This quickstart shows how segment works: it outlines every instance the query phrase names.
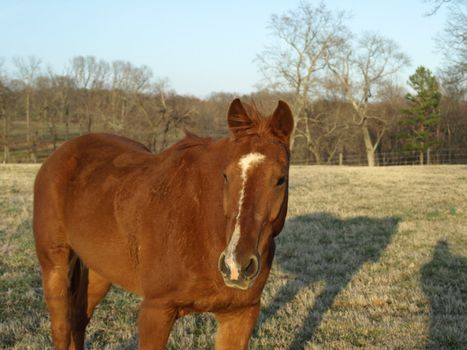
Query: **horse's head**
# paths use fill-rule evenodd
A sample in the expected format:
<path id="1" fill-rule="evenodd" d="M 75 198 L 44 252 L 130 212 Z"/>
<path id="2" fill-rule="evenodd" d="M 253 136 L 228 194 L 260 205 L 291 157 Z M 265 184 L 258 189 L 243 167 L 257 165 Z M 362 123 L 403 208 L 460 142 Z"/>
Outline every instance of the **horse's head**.
<path id="1" fill-rule="evenodd" d="M 280 232 L 284 224 L 287 208 L 289 157 L 289 145 L 290 135 L 293 129 L 293 119 L 291 111 L 287 104 L 281 101 L 271 116 L 267 118 L 261 117 L 254 107 L 244 104 L 237 99 L 232 102 L 228 112 L 228 123 L 232 136 L 228 162 L 223 172 L 224 180 L 223 207 L 227 222 L 226 236 L 228 244 L 219 258 L 218 267 L 226 285 L 233 288 L 247 289 L 253 284 L 261 269 L 262 255 L 268 252 L 273 237 Z"/>

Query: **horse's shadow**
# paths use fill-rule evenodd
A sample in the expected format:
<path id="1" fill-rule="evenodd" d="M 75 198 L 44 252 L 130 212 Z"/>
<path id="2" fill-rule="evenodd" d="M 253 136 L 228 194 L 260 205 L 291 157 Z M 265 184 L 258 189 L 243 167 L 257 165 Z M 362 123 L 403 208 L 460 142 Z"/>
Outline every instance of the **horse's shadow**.
<path id="1" fill-rule="evenodd" d="M 430 320 L 430 338 L 426 349 L 459 349 L 467 347 L 467 258 L 462 256 L 456 256 L 451 253 L 447 242 L 443 241 L 439 241 L 435 247 L 432 260 L 423 267 L 421 271 L 421 279 L 423 291 L 430 300 L 431 305 Z"/>
<path id="2" fill-rule="evenodd" d="M 331 214 L 325 213 L 317 213 L 290 218 L 276 242 L 277 245 L 275 263 L 281 274 L 287 274 L 287 283 L 275 293 L 272 299 L 262 311 L 258 325 L 255 331 L 257 337 L 263 324 L 270 318 L 277 315 L 280 309 L 293 301 L 301 289 L 317 282 L 324 282 L 325 287 L 316 297 L 313 306 L 308 312 L 302 325 L 294 334 L 288 350 L 303 349 L 306 343 L 312 339 L 326 312 L 331 306 L 335 298 L 347 285 L 365 262 L 376 262 L 384 251 L 397 229 L 399 218 L 393 217 L 376 218 L 356 217 L 349 219 L 340 219 Z M 118 346 L 119 350 L 135 349 L 138 340 L 134 337 Z"/>
<path id="3" fill-rule="evenodd" d="M 325 213 L 315 213 L 296 217 L 289 219 L 283 231 L 277 240 L 276 256 L 275 261 L 279 270 L 287 275 L 287 283 L 277 291 L 262 313 L 256 333 L 260 331 L 263 323 L 277 314 L 280 309 L 287 304 L 292 302 L 301 289 L 316 282 L 324 282 L 325 287 L 316 297 L 313 306 L 308 312 L 302 325 L 295 333 L 288 349 L 303 349 L 306 343 L 312 339 L 326 312 L 331 306 L 335 298 L 347 285 L 365 262 L 376 262 L 384 251 L 397 229 L 399 218 L 393 217 L 376 218 L 362 217 L 356 217 L 349 219 L 340 219 L 331 214 Z"/>

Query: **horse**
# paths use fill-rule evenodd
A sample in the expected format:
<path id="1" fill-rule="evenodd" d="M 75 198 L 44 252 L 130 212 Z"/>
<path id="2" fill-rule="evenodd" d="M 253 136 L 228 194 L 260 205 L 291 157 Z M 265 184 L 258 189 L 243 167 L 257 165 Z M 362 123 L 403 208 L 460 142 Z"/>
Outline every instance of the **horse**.
<path id="1" fill-rule="evenodd" d="M 246 349 L 260 311 L 260 298 L 271 268 L 275 250 L 274 239 L 284 227 L 287 209 L 290 151 L 289 146 L 293 125 L 293 116 L 288 104 L 280 100 L 272 114 L 266 118 L 253 106 L 236 99 L 231 102 L 227 115 L 229 136 L 217 141 L 186 132 L 186 137 L 159 154 L 153 154 L 143 145 L 127 138 L 109 134 L 91 134 L 80 136 L 64 143 L 43 163 L 36 176 L 34 187 L 33 229 L 38 260 L 41 267 L 44 297 L 50 314 L 52 338 L 55 349 L 84 349 L 85 329 L 95 309 L 113 283 L 142 297 L 138 315 L 139 350 L 165 349 L 174 320 L 190 313 L 212 312 L 218 322 L 215 349 Z"/>

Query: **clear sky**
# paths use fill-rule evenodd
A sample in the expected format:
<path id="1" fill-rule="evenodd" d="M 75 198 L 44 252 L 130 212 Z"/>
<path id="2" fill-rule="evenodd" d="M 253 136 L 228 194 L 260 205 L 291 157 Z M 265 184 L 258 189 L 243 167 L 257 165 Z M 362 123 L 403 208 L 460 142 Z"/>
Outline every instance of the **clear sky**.
<path id="1" fill-rule="evenodd" d="M 0 56 L 8 61 L 15 56 L 37 56 L 56 71 L 62 71 L 74 55 L 92 55 L 105 60 L 127 60 L 136 65 L 149 65 L 157 77 L 168 78 L 171 86 L 179 93 L 204 97 L 215 91 L 250 93 L 261 79 L 254 58 L 273 38 L 267 28 L 271 14 L 279 14 L 298 6 L 299 0 L 282 1 L 278 0 L 166 0 L 160 1 L 124 0 L 1 0 L 0 5 Z M 347 22 L 352 32 L 373 31 L 395 40 L 412 61 L 412 66 L 403 72 L 401 79 L 405 82 L 417 65 L 424 65 L 434 71 L 441 65 L 441 55 L 436 52 L 433 38 L 444 27 L 445 11 L 430 17 L 423 16 L 430 7 L 422 0 L 332 0 L 324 2 L 329 8 L 347 10 L 353 17 Z M 316 5 L 319 1 L 309 0 Z"/>

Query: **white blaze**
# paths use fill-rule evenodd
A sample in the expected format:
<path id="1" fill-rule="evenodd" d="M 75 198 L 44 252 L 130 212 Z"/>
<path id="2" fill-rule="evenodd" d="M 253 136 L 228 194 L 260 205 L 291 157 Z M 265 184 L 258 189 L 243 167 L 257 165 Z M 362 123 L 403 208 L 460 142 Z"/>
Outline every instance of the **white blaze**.
<path id="1" fill-rule="evenodd" d="M 231 273 L 231 279 L 234 280 L 238 279 L 240 273 L 238 264 L 235 257 L 234 252 L 236 248 L 239 241 L 241 232 L 240 221 L 241 211 L 243 204 L 245 193 L 245 187 L 248 177 L 248 170 L 252 168 L 262 162 L 265 158 L 264 154 L 258 153 L 250 153 L 241 157 L 238 163 L 238 165 L 241 170 L 242 187 L 241 187 L 239 199 L 237 216 L 233 234 L 226 250 L 226 255 L 225 262 L 229 268 Z"/>

